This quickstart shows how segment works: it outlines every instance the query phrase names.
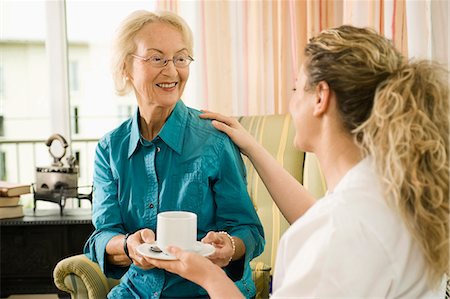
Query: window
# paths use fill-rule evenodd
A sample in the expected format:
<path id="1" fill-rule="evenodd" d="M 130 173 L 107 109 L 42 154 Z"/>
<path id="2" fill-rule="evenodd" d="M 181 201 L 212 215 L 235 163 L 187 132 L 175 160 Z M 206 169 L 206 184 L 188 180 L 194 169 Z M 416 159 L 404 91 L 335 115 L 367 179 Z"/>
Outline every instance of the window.
<path id="1" fill-rule="evenodd" d="M 1 58 L 0 75 L 0 113 L 4 118 L 4 137 L 18 139 L 45 138 L 50 135 L 49 94 L 49 83 L 47 78 L 48 64 L 45 49 L 45 24 L 46 20 L 45 7 L 45 1 L 2 1 L 1 17 L 0 48 Z"/>
<path id="2" fill-rule="evenodd" d="M 3 115 L 0 115 L 0 137 L 3 137 L 4 135 L 4 119 Z"/>
<path id="3" fill-rule="evenodd" d="M 71 94 L 80 90 L 79 82 L 79 71 L 78 66 L 79 68 L 78 61 L 71 61 L 69 65 L 69 78 L 70 82 L 69 86 L 70 88 Z"/>
<path id="4" fill-rule="evenodd" d="M 130 1 L 88 1 L 66 0 L 67 31 L 69 64 L 70 84 L 70 99 L 72 110 L 78 114 L 71 114 L 72 122 L 72 133 L 82 138 L 99 138 L 117 126 L 125 119 L 129 117 L 136 106 L 136 101 L 133 95 L 125 97 L 120 97 L 115 94 L 110 67 L 111 43 L 116 29 L 124 18 L 130 13 L 139 9 L 153 10 L 155 4 L 153 0 Z M 101 22 L 98 21 L 101 15 Z"/>
<path id="5" fill-rule="evenodd" d="M 2 151 L 0 151 L 0 180 L 7 180 L 6 173 L 6 153 Z"/>
<path id="6" fill-rule="evenodd" d="M 124 18 L 131 12 L 139 9 L 154 10 L 155 0 L 119 1 L 89 1 L 67 0 L 63 2 L 37 0 L 33 1 L 3 1 L 0 13 L 0 54 L 2 58 L 0 68 L 0 178 L 26 183 L 33 183 L 35 179 L 36 166 L 49 166 L 52 161 L 44 142 L 54 133 L 71 132 L 71 136 L 63 136 L 73 141 L 66 157 L 71 153 L 77 158 L 79 165 L 79 187 L 92 184 L 93 162 L 96 140 L 117 126 L 132 114 L 136 108 L 136 100 L 134 96 L 120 97 L 115 94 L 110 69 L 110 58 L 111 42 L 116 29 Z M 65 69 L 55 57 L 54 43 L 67 44 L 67 79 L 61 81 L 66 82 L 69 101 L 54 96 L 53 91 L 62 85 L 49 78 L 49 70 L 56 68 Z M 47 33 L 52 30 L 67 27 L 67 38 L 60 37 Z M 65 13 L 54 9 L 55 4 L 65 3 Z M 55 20 L 66 19 L 66 26 L 55 24 Z M 62 122 L 65 130 L 59 128 Z M 49 203 L 45 206 L 50 208 L 53 204 Z M 66 206 L 70 207 L 70 201 Z"/>
<path id="7" fill-rule="evenodd" d="M 46 22 L 47 18 L 45 9 L 46 1 L 2 1 L 0 12 L 0 131 L 0 179 L 19 182 L 34 182 L 35 165 L 43 162 L 48 163 L 48 153 L 43 145 L 34 145 L 27 141 L 39 139 L 45 140 L 51 133 L 50 127 L 51 123 L 48 71 L 49 65 L 46 53 Z M 41 158 L 37 153 L 42 152 Z"/>
<path id="8" fill-rule="evenodd" d="M 78 134 L 80 133 L 79 126 L 79 111 L 78 107 L 73 107 L 73 126 L 72 124 L 73 132 L 74 134 Z"/>
<path id="9" fill-rule="evenodd" d="M 118 110 L 117 114 L 120 119 L 125 120 L 132 116 L 133 112 L 134 112 L 133 109 L 134 108 L 133 105 L 118 105 Z"/>
<path id="10" fill-rule="evenodd" d="M 3 73 L 3 68 L 1 64 L 0 67 L 0 97 L 3 96 L 4 88 Z M 0 110 L 1 112 L 1 107 Z"/>

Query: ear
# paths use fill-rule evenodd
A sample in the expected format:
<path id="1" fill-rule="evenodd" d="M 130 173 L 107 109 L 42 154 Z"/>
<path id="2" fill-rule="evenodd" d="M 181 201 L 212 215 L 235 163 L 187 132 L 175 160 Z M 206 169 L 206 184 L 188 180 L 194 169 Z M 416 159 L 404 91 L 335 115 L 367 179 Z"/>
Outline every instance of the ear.
<path id="1" fill-rule="evenodd" d="M 314 109 L 313 114 L 315 116 L 321 116 L 328 110 L 330 103 L 330 91 L 328 83 L 324 81 L 320 81 L 316 87 L 316 100 Z"/>
<path id="2" fill-rule="evenodd" d="M 122 77 L 127 81 L 131 80 L 132 78 L 128 70 L 129 65 L 128 67 L 126 60 L 123 64 L 122 69 Z"/>

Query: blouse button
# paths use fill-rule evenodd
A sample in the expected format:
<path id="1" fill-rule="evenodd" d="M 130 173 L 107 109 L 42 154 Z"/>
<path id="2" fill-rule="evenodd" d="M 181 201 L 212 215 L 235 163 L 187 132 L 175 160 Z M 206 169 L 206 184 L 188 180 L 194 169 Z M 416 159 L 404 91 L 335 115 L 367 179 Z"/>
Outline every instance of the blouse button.
<path id="1" fill-rule="evenodd" d="M 160 147 L 158 147 L 156 148 L 157 152 L 160 152 Z"/>
<path id="2" fill-rule="evenodd" d="M 154 208 L 154 206 L 152 202 L 149 206 L 150 209 Z"/>

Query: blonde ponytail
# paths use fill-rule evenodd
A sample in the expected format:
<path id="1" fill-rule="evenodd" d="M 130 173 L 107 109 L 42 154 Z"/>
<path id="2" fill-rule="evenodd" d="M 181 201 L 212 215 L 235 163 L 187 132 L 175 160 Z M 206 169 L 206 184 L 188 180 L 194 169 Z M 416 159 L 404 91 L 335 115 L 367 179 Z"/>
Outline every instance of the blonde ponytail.
<path id="1" fill-rule="evenodd" d="M 449 110 L 447 78 L 448 74 L 441 66 L 428 61 L 419 61 L 405 65 L 380 84 L 376 91 L 371 116 L 354 132 L 361 137 L 360 143 L 366 154 L 374 157 L 379 174 L 386 188 L 386 195 L 398 210 L 412 234 L 420 244 L 428 265 L 430 282 L 436 284 L 440 283 L 444 273 L 448 274 L 449 254 Z"/>

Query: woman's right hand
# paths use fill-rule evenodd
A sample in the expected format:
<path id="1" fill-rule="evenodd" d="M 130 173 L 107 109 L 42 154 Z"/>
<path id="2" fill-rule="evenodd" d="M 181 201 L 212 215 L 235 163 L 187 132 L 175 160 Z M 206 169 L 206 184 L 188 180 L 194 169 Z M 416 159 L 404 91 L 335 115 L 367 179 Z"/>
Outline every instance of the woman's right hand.
<path id="1" fill-rule="evenodd" d="M 208 293 L 211 298 L 234 298 L 239 299 L 244 297 L 232 280 L 228 278 L 225 272 L 219 267 L 211 262 L 210 260 L 195 253 L 182 251 L 180 248 L 174 247 L 169 247 L 169 252 L 178 259 L 169 261 L 148 258 L 155 266 L 165 270 L 179 275 L 203 287 Z"/>
<path id="2" fill-rule="evenodd" d="M 212 119 L 212 125 L 217 129 L 223 132 L 229 136 L 235 144 L 239 147 L 241 152 L 246 156 L 250 157 L 254 149 L 260 145 L 255 138 L 246 131 L 246 130 L 239 122 L 236 118 L 230 117 L 225 116 L 218 113 L 211 112 L 206 110 L 202 110 L 202 114 L 199 116 L 204 119 Z"/>
<path id="3" fill-rule="evenodd" d="M 155 240 L 155 233 L 151 230 L 146 228 L 137 231 L 133 234 L 128 237 L 127 244 L 130 256 L 132 260 L 133 264 L 145 270 L 151 269 L 156 267 L 136 251 L 137 246 L 141 245 L 143 243 L 153 243 Z"/>

